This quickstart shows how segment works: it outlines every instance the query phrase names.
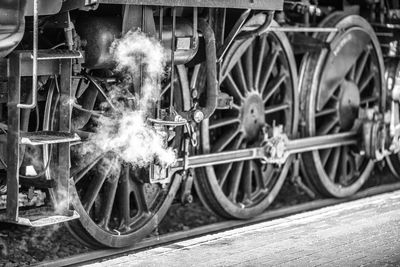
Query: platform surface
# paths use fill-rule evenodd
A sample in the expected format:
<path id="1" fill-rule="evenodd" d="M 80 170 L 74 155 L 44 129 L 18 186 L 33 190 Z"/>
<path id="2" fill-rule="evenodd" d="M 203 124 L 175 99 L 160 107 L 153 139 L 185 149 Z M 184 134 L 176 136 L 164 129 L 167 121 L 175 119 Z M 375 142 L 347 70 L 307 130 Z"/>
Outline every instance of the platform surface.
<path id="1" fill-rule="evenodd" d="M 91 265 L 90 266 L 253 266 L 400 266 L 400 191 L 396 191 L 321 209 L 291 216 L 224 232 L 201 237 L 164 246 Z"/>

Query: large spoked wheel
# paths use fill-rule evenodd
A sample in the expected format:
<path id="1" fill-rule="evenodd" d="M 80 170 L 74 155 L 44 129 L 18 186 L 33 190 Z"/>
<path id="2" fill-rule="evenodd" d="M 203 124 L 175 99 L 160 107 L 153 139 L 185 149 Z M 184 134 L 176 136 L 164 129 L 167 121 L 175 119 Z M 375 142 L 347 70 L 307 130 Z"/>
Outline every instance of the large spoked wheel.
<path id="1" fill-rule="evenodd" d="M 388 109 L 391 105 L 391 100 L 389 94 L 393 91 L 395 87 L 399 86 L 400 76 L 400 61 L 396 58 L 392 58 L 394 59 L 389 59 L 385 60 L 385 73 L 386 83 L 388 90 L 387 105 Z M 396 178 L 400 180 L 400 153 L 396 153 L 388 156 L 386 158 L 387 165 L 389 169 Z"/>
<path id="2" fill-rule="evenodd" d="M 304 136 L 320 136 L 342 132 L 347 132 L 352 130 L 359 115 L 359 110 L 366 108 L 375 108 L 380 111 L 384 111 L 385 99 L 383 59 L 379 43 L 372 28 L 363 18 L 354 15 L 348 16 L 336 13 L 326 19 L 321 27 L 336 27 L 342 30 L 338 33 L 324 34 L 317 34 L 315 37 L 325 42 L 330 42 L 331 50 L 324 49 L 319 52 L 311 53 L 304 58 L 301 73 L 301 105 L 305 121 Z M 352 146 L 342 146 L 333 148 L 309 152 L 302 155 L 303 171 L 309 183 L 321 194 L 333 197 L 347 197 L 358 191 L 368 178 L 373 168 L 373 162 L 358 152 L 358 149 Z"/>
<path id="3" fill-rule="evenodd" d="M 201 125 L 201 145 L 203 153 L 218 152 L 248 148 L 259 144 L 262 128 L 266 125 L 283 125 L 285 133 L 290 136 L 297 131 L 298 107 L 297 82 L 296 66 L 290 45 L 284 33 L 271 32 L 262 36 L 245 40 L 236 41 L 229 50 L 222 67 L 221 91 L 234 97 L 233 109 L 227 110 L 217 110 L 213 116 Z M 208 167 L 199 170 L 196 184 L 201 197 L 212 210 L 223 217 L 243 219 L 253 217 L 265 210 L 272 202 L 278 193 L 288 172 L 291 162 L 290 158 L 283 166 L 267 165 L 262 165 L 259 160 L 244 161 Z"/>
<path id="4" fill-rule="evenodd" d="M 150 184 L 145 182 L 144 176 L 149 174 L 147 169 L 134 169 L 111 152 L 100 154 L 92 151 L 88 153 L 82 153 L 83 140 L 81 144 L 71 145 L 71 174 L 75 186 L 71 188 L 72 202 L 75 209 L 80 215 L 80 219 L 68 223 L 67 225 L 73 235 L 88 246 L 93 247 L 124 247 L 129 246 L 142 239 L 156 228 L 166 213 L 179 187 L 180 180 L 173 178 L 170 184 Z M 101 104 L 106 100 L 93 83 L 85 84 L 83 79 L 77 87 L 75 96 L 80 107 L 73 109 L 72 118 L 73 131 L 77 132 L 83 139 L 93 131 L 94 117 L 96 113 L 91 114 L 91 111 L 98 111 Z M 175 81 L 174 101 L 176 110 L 182 110 L 185 95 L 188 90 L 187 74 L 184 67 L 178 67 L 178 77 Z M 58 100 L 57 92 L 49 93 L 47 109 L 48 121 L 44 123 L 50 128 L 54 125 L 54 107 Z M 179 148 L 180 144 L 179 133 L 182 129 L 177 129 L 176 137 L 169 145 Z M 169 96 L 170 83 L 164 85 L 162 93 L 165 97 Z"/>

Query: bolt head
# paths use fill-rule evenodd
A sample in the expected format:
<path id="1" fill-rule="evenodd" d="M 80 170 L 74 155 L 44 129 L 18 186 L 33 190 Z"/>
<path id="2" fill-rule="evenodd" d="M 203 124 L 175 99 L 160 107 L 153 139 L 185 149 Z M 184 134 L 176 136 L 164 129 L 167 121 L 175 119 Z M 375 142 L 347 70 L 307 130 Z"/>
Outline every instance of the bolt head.
<path id="1" fill-rule="evenodd" d="M 204 120 L 204 113 L 202 111 L 198 110 L 196 110 L 193 114 L 193 118 L 196 123 L 199 123 Z"/>

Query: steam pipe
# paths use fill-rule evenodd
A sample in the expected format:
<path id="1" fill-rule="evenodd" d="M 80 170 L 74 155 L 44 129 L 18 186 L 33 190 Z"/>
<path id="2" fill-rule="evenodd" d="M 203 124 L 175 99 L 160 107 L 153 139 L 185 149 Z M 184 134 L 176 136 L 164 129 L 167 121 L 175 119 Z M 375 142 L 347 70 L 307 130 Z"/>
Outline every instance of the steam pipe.
<path id="1" fill-rule="evenodd" d="M 268 31 L 270 27 L 274 17 L 274 11 L 267 11 L 267 17 L 265 21 L 261 26 L 254 30 L 246 32 L 243 32 L 237 35 L 236 39 L 238 40 L 249 39 L 254 37 L 259 36 Z"/>
<path id="2" fill-rule="evenodd" d="M 207 94 L 207 98 L 205 107 L 198 107 L 197 109 L 185 112 L 179 115 L 190 120 L 192 119 L 196 122 L 200 122 L 203 120 L 209 118 L 213 114 L 217 107 L 218 101 L 218 92 L 217 69 L 216 42 L 215 35 L 213 30 L 207 22 L 203 19 L 199 19 L 198 27 L 200 32 L 202 32 L 205 42 L 206 57 L 207 77 L 207 86 L 206 90 Z"/>

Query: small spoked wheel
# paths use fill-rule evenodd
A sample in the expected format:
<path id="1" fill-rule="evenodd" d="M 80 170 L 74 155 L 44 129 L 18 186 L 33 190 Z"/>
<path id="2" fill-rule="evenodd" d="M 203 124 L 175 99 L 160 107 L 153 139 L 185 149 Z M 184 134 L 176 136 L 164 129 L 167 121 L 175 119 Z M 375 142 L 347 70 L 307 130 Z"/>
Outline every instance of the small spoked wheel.
<path id="1" fill-rule="evenodd" d="M 96 151 L 85 152 L 85 138 L 95 131 L 96 119 L 96 113 L 100 110 L 101 105 L 107 100 L 93 82 L 87 82 L 82 78 L 75 89 L 78 108 L 74 107 L 71 119 L 74 131 L 80 135 L 82 139 L 81 143 L 71 144 L 70 154 L 71 158 L 71 176 L 74 180 L 74 186 L 70 188 L 72 197 L 72 204 L 80 216 L 79 220 L 72 221 L 67 224 L 73 235 L 85 244 L 91 247 L 123 247 L 130 246 L 150 234 L 158 225 L 166 213 L 179 187 L 180 179 L 174 179 L 168 184 L 151 184 L 146 182 L 145 176 L 149 175 L 147 168 L 133 168 L 131 164 L 126 163 L 113 152 L 96 153 Z M 188 85 L 185 68 L 179 67 L 177 73 L 179 74 L 175 81 L 174 99 L 178 106 L 174 106 L 178 111 L 183 109 L 183 104 L 182 86 Z M 53 112 L 58 100 L 58 92 L 51 92 L 48 97 L 46 125 L 51 129 L 56 123 L 57 112 Z M 170 82 L 163 86 L 162 95 L 169 96 Z M 179 147 L 179 133 L 170 145 Z"/>
<path id="2" fill-rule="evenodd" d="M 361 109 L 375 109 L 382 112 L 385 104 L 384 91 L 383 59 L 379 43 L 372 28 L 363 18 L 354 15 L 348 16 L 338 13 L 329 17 L 322 23 L 322 27 L 336 27 L 342 30 L 338 33 L 317 34 L 316 38 L 330 43 L 331 47 L 330 51 L 326 49 L 306 55 L 302 65 L 301 88 L 301 105 L 305 121 L 304 136 L 321 136 L 331 134 L 348 132 L 354 129 Z M 373 168 L 373 162 L 367 158 L 353 145 L 345 145 L 302 154 L 303 171 L 309 183 L 321 194 L 333 197 L 347 197 L 358 191 L 368 178 Z"/>
<path id="3" fill-rule="evenodd" d="M 234 100 L 233 108 L 228 110 L 217 110 L 214 115 L 203 123 L 201 127 L 201 146 L 203 153 L 223 152 L 248 148 L 258 145 L 262 134 L 263 126 L 283 125 L 285 133 L 290 136 L 297 131 L 298 102 L 296 66 L 290 45 L 285 35 L 281 33 L 271 32 L 259 37 L 235 41 L 227 54 L 222 67 L 221 91 L 233 96 Z M 250 160 L 212 166 L 198 170 L 196 185 L 201 197 L 212 210 L 223 217 L 244 219 L 256 216 L 267 208 L 273 201 L 280 189 L 288 172 L 291 160 L 289 159 L 283 166 L 267 165 L 261 164 L 260 160 Z"/>

